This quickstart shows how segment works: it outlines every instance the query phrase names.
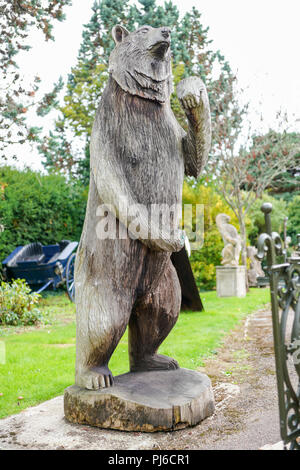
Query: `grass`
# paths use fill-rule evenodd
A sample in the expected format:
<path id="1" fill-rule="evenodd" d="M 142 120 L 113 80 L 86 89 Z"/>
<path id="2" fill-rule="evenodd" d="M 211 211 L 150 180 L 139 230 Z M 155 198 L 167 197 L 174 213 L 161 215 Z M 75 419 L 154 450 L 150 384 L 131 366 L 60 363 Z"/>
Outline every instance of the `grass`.
<path id="1" fill-rule="evenodd" d="M 5 364 L 0 364 L 0 418 L 16 413 L 28 407 L 62 394 L 64 389 L 74 383 L 75 351 L 75 308 L 63 291 L 55 295 L 48 295 L 42 299 L 42 307 L 47 315 L 47 323 L 38 327 L 17 328 L 19 327 L 0 328 L 0 341 L 5 342 L 6 358 Z M 161 347 L 159 352 L 173 357 L 180 363 L 181 367 L 196 369 L 203 365 L 204 359 L 215 353 L 221 342 L 224 335 L 234 328 L 238 321 L 252 312 L 262 307 L 269 302 L 269 289 L 251 289 L 246 298 L 217 298 L 215 291 L 203 293 L 201 297 L 205 307 L 205 312 L 189 312 L 181 314 L 176 325 Z M 110 367 L 114 375 L 127 372 L 129 368 L 127 346 L 127 331 L 119 344 L 110 362 Z"/>

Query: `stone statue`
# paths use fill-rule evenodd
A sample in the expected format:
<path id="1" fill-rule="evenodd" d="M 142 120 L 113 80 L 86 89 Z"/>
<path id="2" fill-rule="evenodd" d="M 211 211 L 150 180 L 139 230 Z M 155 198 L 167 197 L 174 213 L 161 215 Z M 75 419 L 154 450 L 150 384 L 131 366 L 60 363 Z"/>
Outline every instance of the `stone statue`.
<path id="1" fill-rule="evenodd" d="M 172 223 L 173 237 L 159 227 L 152 224 L 150 237 L 147 210 L 153 204 L 181 205 L 184 173 L 198 178 L 206 162 L 211 144 L 211 128 L 209 102 L 205 86 L 201 79 L 195 76 L 184 79 L 178 84 L 177 93 L 187 117 L 189 128 L 187 134 L 179 125 L 171 109 L 170 98 L 172 87 L 170 32 L 169 27 L 153 28 L 145 25 L 130 33 L 123 26 L 116 25 L 111 32 L 116 45 L 109 59 L 109 78 L 98 108 L 91 136 L 90 151 L 90 186 L 85 221 L 76 258 L 75 274 L 77 323 L 76 386 L 93 390 L 109 387 L 114 383 L 108 363 L 126 328 L 129 324 L 129 354 L 131 371 L 171 370 L 180 367 L 174 359 L 157 354 L 157 350 L 176 322 L 179 313 L 181 300 L 180 287 L 176 272 L 170 260 L 171 253 L 180 250 L 184 244 L 184 233 L 178 229 L 180 212 L 175 213 Z M 115 222 L 117 231 L 122 237 L 98 239 L 97 231 L 99 208 L 104 204 L 108 209 L 106 214 L 108 223 Z M 128 214 L 136 204 L 140 204 L 139 231 L 135 239 L 131 237 Z"/>
<path id="2" fill-rule="evenodd" d="M 256 287 L 257 285 L 257 278 L 260 277 L 265 277 L 265 274 L 261 266 L 261 262 L 256 257 L 258 251 L 256 247 L 252 246 L 248 246 L 247 249 L 247 256 L 250 260 L 250 267 L 247 271 L 248 279 L 248 285 L 251 287 Z"/>
<path id="3" fill-rule="evenodd" d="M 221 264 L 226 267 L 229 266 L 239 266 L 239 260 L 241 249 L 241 239 L 236 229 L 233 225 L 229 224 L 230 218 L 227 214 L 218 214 L 216 218 L 216 223 L 223 240 L 225 246 L 222 252 L 222 258 Z"/>

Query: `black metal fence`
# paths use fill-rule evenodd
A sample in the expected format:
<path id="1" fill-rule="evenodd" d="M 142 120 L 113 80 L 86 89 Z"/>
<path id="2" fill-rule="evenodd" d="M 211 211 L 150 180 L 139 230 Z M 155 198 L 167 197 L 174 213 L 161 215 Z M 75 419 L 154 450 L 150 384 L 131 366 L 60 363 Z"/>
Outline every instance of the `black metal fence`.
<path id="1" fill-rule="evenodd" d="M 262 261 L 266 255 L 270 282 L 273 332 L 279 404 L 280 426 L 281 435 L 285 448 L 291 450 L 296 449 L 300 450 L 300 251 L 296 251 L 291 257 L 287 256 L 284 245 L 278 233 L 272 231 L 271 220 L 272 204 L 266 203 L 261 207 L 265 215 L 266 233 L 261 234 L 258 240 L 258 252 L 257 257 Z M 277 264 L 277 258 L 285 259 L 285 263 Z"/>

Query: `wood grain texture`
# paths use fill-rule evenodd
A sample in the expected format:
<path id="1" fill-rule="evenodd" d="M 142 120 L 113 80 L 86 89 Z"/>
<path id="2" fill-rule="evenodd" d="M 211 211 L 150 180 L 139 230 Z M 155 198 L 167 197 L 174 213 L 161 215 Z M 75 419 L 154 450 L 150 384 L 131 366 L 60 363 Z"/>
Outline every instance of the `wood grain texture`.
<path id="1" fill-rule="evenodd" d="M 87 424 L 104 428 L 132 431 L 150 432 L 163 431 L 171 431 L 195 425 L 207 417 L 212 415 L 214 411 L 214 399 L 210 380 L 207 376 L 198 372 L 185 369 L 178 369 L 173 371 L 155 371 L 124 374 L 116 377 L 114 388 L 95 391 L 88 391 L 75 386 L 68 387 L 65 391 L 64 398 L 64 409 L 67 420 L 74 423 Z"/>
<path id="2" fill-rule="evenodd" d="M 131 34 L 118 24 L 113 31 L 116 46 L 110 57 L 110 76 L 98 108 L 91 137 L 90 154 L 91 175 L 88 202 L 83 230 L 76 258 L 75 273 L 77 326 L 76 385 L 90 389 L 96 389 L 112 385 L 113 379 L 108 367 L 109 360 L 128 324 L 130 328 L 130 362 L 132 370 L 172 369 L 178 367 L 177 361 L 156 354 L 157 349 L 175 323 L 179 313 L 181 296 L 179 282 L 170 258 L 171 253 L 182 249 L 184 241 L 179 225 L 180 210 L 174 213 L 172 219 L 173 236 L 163 227 L 153 224 L 149 227 L 148 212 L 153 204 L 181 205 L 182 187 L 185 167 L 198 172 L 207 157 L 206 150 L 210 141 L 207 104 L 196 99 L 190 103 L 187 113 L 191 130 L 187 136 L 176 120 L 170 106 L 170 94 L 172 90 L 170 51 L 170 29 L 143 27 Z M 98 239 L 97 234 L 97 210 L 102 203 L 111 208 L 108 212 L 108 222 L 116 223 L 117 230 L 129 235 L 127 213 L 133 205 L 140 204 L 140 230 L 137 238 Z M 191 84 L 190 94 L 202 96 L 204 87 L 201 81 L 201 91 L 197 91 L 197 81 L 184 81 L 185 96 Z"/>

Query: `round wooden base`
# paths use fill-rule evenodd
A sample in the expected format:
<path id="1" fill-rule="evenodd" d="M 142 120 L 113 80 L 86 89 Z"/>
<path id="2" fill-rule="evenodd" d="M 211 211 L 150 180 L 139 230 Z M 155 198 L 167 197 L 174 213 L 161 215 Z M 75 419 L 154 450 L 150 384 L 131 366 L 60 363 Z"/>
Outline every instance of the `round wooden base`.
<path id="1" fill-rule="evenodd" d="M 65 418 L 72 423 L 87 424 L 100 427 L 128 431 L 137 431 L 148 432 L 177 430 L 189 426 L 193 426 L 214 413 L 214 399 L 210 380 L 207 376 L 196 371 L 181 368 L 171 371 L 154 371 L 129 373 L 115 377 L 114 387 L 94 391 L 83 389 L 76 386 L 70 386 L 65 390 L 64 399 Z"/>

